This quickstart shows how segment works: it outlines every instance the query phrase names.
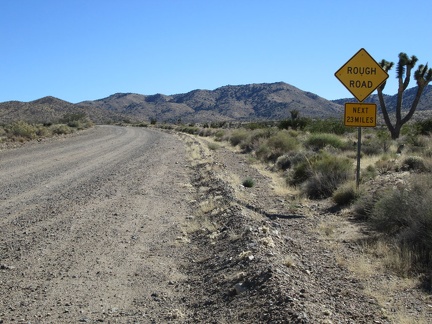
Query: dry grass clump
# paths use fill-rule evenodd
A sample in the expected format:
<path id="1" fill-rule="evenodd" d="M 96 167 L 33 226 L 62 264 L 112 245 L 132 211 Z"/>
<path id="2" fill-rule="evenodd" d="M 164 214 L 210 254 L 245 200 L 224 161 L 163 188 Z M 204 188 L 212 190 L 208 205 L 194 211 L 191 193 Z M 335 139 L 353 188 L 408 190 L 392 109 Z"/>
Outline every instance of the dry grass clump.
<path id="1" fill-rule="evenodd" d="M 314 150 L 318 150 L 322 149 L 327 146 L 330 146 L 334 148 L 339 149 L 340 149 L 347 145 L 342 141 L 340 137 L 334 134 L 324 133 L 316 133 L 310 135 L 305 142 L 305 146 Z"/>
<path id="2" fill-rule="evenodd" d="M 302 161 L 297 162 L 287 176 L 287 182 L 291 185 L 300 185 L 302 193 L 308 197 L 314 199 L 320 199 L 330 197 L 340 185 L 352 178 L 354 173 L 352 161 L 344 157 L 328 154 L 330 153 L 322 152 L 319 154 L 314 155 L 309 158 L 305 155 Z"/>
<path id="3" fill-rule="evenodd" d="M 427 172 L 432 170 L 431 165 L 432 167 L 430 160 L 426 160 L 425 158 L 418 156 L 406 156 L 401 162 L 401 167 L 400 167 L 402 171 L 408 171 Z"/>
<path id="4" fill-rule="evenodd" d="M 244 129 L 239 129 L 234 131 L 233 131 L 229 139 L 230 144 L 233 146 L 237 146 L 248 138 L 248 131 Z"/>
<path id="5" fill-rule="evenodd" d="M 293 137 L 286 131 L 280 131 L 275 134 L 271 136 L 265 141 L 262 142 L 260 146 L 256 152 L 256 156 L 261 160 L 265 162 L 269 162 L 270 161 L 274 163 L 279 157 L 288 152 L 293 151 L 298 147 L 298 143 L 297 139 Z"/>
<path id="6" fill-rule="evenodd" d="M 365 220 L 372 229 L 385 235 L 385 239 L 392 244 L 397 247 L 397 257 L 401 260 L 396 263 L 409 264 L 409 269 L 412 271 L 429 269 L 432 259 L 432 175 L 412 175 L 407 185 L 399 186 L 376 193 L 368 197 L 362 197 L 357 201 L 354 211 L 357 218 Z M 400 264 L 393 268 L 400 268 Z M 404 271 L 405 274 L 408 270 Z"/>
<path id="7" fill-rule="evenodd" d="M 52 136 L 54 135 L 69 134 L 77 130 L 81 130 L 87 128 L 92 127 L 93 123 L 83 114 L 66 114 L 63 118 L 59 120 L 57 124 L 48 123 L 42 124 L 34 124 L 20 120 L 7 125 L 2 126 L 0 129 L 0 138 L 3 138 L 2 141 L 17 142 L 23 142 Z"/>
<path id="8" fill-rule="evenodd" d="M 336 189 L 337 190 L 333 193 L 332 198 L 333 202 L 340 206 L 348 205 L 352 203 L 357 199 L 360 194 L 356 188 L 355 189 L 355 184 L 352 182 L 348 182 Z"/>

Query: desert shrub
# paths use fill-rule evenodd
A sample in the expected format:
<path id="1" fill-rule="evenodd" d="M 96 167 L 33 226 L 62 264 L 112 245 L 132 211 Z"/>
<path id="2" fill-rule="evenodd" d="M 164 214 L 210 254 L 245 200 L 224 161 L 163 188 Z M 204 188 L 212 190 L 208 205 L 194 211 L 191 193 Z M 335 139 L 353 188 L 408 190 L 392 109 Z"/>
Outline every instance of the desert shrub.
<path id="1" fill-rule="evenodd" d="M 291 169 L 286 174 L 286 181 L 288 185 L 296 186 L 302 183 L 307 180 L 310 175 L 311 166 L 311 160 L 316 158 L 317 154 L 311 151 L 292 151 L 285 155 L 289 160 L 291 165 Z"/>
<path id="2" fill-rule="evenodd" d="M 424 158 L 417 156 L 408 156 L 403 159 L 401 163 L 401 170 L 406 171 L 410 171 L 425 172 L 430 170 L 430 165 L 426 162 Z"/>
<path id="3" fill-rule="evenodd" d="M 368 219 L 369 224 L 375 229 L 385 233 L 396 240 L 400 246 L 409 247 L 419 256 L 420 262 L 426 265 L 432 260 L 429 259 L 432 254 L 432 175 L 423 176 L 417 175 L 412 177 L 409 185 L 390 190 L 375 203 Z"/>
<path id="4" fill-rule="evenodd" d="M 392 171 L 394 171 L 396 167 L 395 161 L 389 159 L 384 157 L 384 158 L 381 159 L 375 162 L 375 167 L 378 173 L 383 174 Z"/>
<path id="5" fill-rule="evenodd" d="M 86 114 L 84 113 L 67 113 L 60 119 L 59 123 L 63 124 L 67 124 L 72 123 L 78 121 L 85 120 L 86 118 Z M 69 126 L 72 127 L 74 126 Z"/>
<path id="6" fill-rule="evenodd" d="M 415 174 L 409 178 L 405 185 L 368 193 L 360 196 L 354 205 L 353 211 L 356 219 L 365 221 L 373 230 L 386 234 L 381 237 L 394 246 L 397 256 L 398 264 L 404 264 L 406 269 L 403 272 L 407 273 L 412 270 L 429 271 L 432 260 L 432 174 L 422 175 Z"/>
<path id="7" fill-rule="evenodd" d="M 291 151 L 286 153 L 282 155 L 277 158 L 273 169 L 276 170 L 286 170 L 292 168 L 293 168 L 299 164 L 306 162 L 307 163 L 309 159 L 316 155 L 317 154 L 312 151 L 305 151 L 293 150 Z"/>
<path id="8" fill-rule="evenodd" d="M 34 126 L 23 121 L 19 121 L 12 123 L 8 128 L 7 126 L 6 130 L 8 137 L 13 138 L 17 138 L 32 139 L 36 138 L 36 134 L 37 128 Z"/>
<path id="9" fill-rule="evenodd" d="M 246 178 L 248 179 L 245 179 L 242 183 L 243 186 L 249 188 L 253 187 L 255 185 L 255 181 L 251 178 Z"/>
<path id="10" fill-rule="evenodd" d="M 336 189 L 332 196 L 332 200 L 338 205 L 346 205 L 350 204 L 355 201 L 358 196 L 358 192 L 355 187 L 355 184 L 354 184 L 350 182 L 343 185 Z"/>
<path id="11" fill-rule="evenodd" d="M 287 179 L 287 183 L 290 185 L 296 186 L 306 181 L 310 176 L 311 169 L 310 166 L 309 161 L 305 160 L 304 161 L 297 163 L 294 167 L 292 171 L 288 175 Z"/>
<path id="12" fill-rule="evenodd" d="M 233 131 L 229 139 L 229 141 L 232 146 L 236 146 L 238 145 L 246 139 L 247 139 L 248 135 L 248 132 L 244 129 L 240 129 Z"/>
<path id="13" fill-rule="evenodd" d="M 344 146 L 344 142 L 337 135 L 325 133 L 317 133 L 315 134 L 311 134 L 307 140 L 305 141 L 305 145 L 310 148 L 316 150 L 322 149 L 323 148 L 328 145 L 333 147 L 336 148 L 341 148 Z"/>
<path id="14" fill-rule="evenodd" d="M 267 124 L 262 122 L 250 122 L 252 123 L 248 123 L 243 126 L 246 129 L 250 130 L 263 129 L 268 128 Z"/>
<path id="15" fill-rule="evenodd" d="M 310 132 L 313 133 L 330 133 L 340 135 L 344 134 L 348 132 L 353 132 L 355 128 L 349 127 L 345 127 L 343 121 L 339 119 L 317 119 L 319 120 L 314 120 L 309 122 L 305 128 L 305 130 Z"/>
<path id="16" fill-rule="evenodd" d="M 58 124 L 51 126 L 51 128 L 50 128 L 52 133 L 58 135 L 69 134 L 73 132 L 73 128 L 72 130 L 69 126 L 62 124 Z"/>
<path id="17" fill-rule="evenodd" d="M 384 153 L 387 153 L 391 145 L 392 140 L 391 137 L 390 132 L 386 129 L 379 129 L 376 133 L 376 139 L 382 149 Z"/>
<path id="18" fill-rule="evenodd" d="M 183 132 L 189 134 L 194 135 L 199 133 L 199 128 L 194 126 L 181 126 L 177 129 L 181 132 Z"/>
<path id="19" fill-rule="evenodd" d="M 376 167 L 372 165 L 368 165 L 361 173 L 361 177 L 362 181 L 371 180 L 369 179 L 374 179 L 377 175 L 378 172 L 377 171 Z"/>
<path id="20" fill-rule="evenodd" d="M 275 169 L 278 170 L 285 170 L 289 169 L 292 165 L 291 156 L 287 154 L 285 154 L 283 155 L 278 157 L 275 163 Z"/>
<path id="21" fill-rule="evenodd" d="M 297 139 L 290 136 L 287 131 L 278 131 L 265 140 L 261 139 L 259 143 L 259 147 L 256 151 L 256 155 L 258 159 L 268 162 L 268 161 L 275 162 L 279 156 L 296 149 L 298 145 Z"/>
<path id="22" fill-rule="evenodd" d="M 378 192 L 373 193 L 369 192 L 370 193 L 364 193 L 358 197 L 353 206 L 353 215 L 355 219 L 365 221 L 369 219 L 372 212 L 373 206 L 374 208 L 375 201 L 379 199 L 380 193 Z"/>
<path id="23" fill-rule="evenodd" d="M 275 134 L 269 138 L 268 143 L 269 146 L 277 150 L 289 152 L 297 147 L 297 140 L 290 136 L 288 132 L 284 131 L 280 131 Z"/>
<path id="24" fill-rule="evenodd" d="M 223 130 L 217 130 L 213 135 L 216 141 L 222 141 L 225 135 L 225 131 Z"/>
<path id="25" fill-rule="evenodd" d="M 38 126 L 36 132 L 37 137 L 48 137 L 52 135 L 52 133 L 49 127 L 42 126 Z"/>
<path id="26" fill-rule="evenodd" d="M 211 150 L 216 150 L 220 148 L 220 146 L 218 144 L 214 143 L 208 143 L 208 148 Z"/>
<path id="27" fill-rule="evenodd" d="M 311 170 L 309 172 L 310 175 L 303 185 L 302 192 L 310 198 L 317 199 L 326 198 L 332 196 L 333 193 L 340 185 L 353 177 L 353 164 L 349 159 L 328 154 L 321 154 L 317 160 L 311 162 L 310 166 Z"/>
<path id="28" fill-rule="evenodd" d="M 222 127 L 226 126 L 227 122 L 225 121 L 220 121 L 218 122 L 211 122 L 210 127 L 213 128 L 224 128 Z"/>
<path id="29" fill-rule="evenodd" d="M 211 129 L 207 128 L 199 128 L 198 132 L 197 133 L 199 136 L 204 137 L 208 137 L 213 135 L 213 133 Z"/>
<path id="30" fill-rule="evenodd" d="M 427 135 L 432 133 L 432 118 L 431 118 L 416 122 L 416 125 L 418 130 L 420 134 Z"/>
<path id="31" fill-rule="evenodd" d="M 290 119 L 286 119 L 279 122 L 277 126 L 278 126 L 279 129 L 289 129 L 298 130 L 296 129 L 302 130 L 310 123 L 310 119 L 302 117 L 300 118 Z"/>
<path id="32" fill-rule="evenodd" d="M 261 143 L 257 149 L 255 151 L 256 158 L 262 161 L 267 161 L 268 158 L 271 154 L 271 150 L 267 143 Z"/>
<path id="33" fill-rule="evenodd" d="M 366 155 L 378 155 L 382 153 L 383 153 L 383 144 L 379 142 L 381 141 L 375 140 L 371 140 L 361 143 L 361 151 Z"/>
<path id="34" fill-rule="evenodd" d="M 264 129 L 257 129 L 253 131 L 249 132 L 248 136 L 240 143 L 240 147 L 243 151 L 248 152 L 256 151 L 265 140 L 272 136 L 276 132 L 274 129 L 270 128 L 266 128 Z"/>

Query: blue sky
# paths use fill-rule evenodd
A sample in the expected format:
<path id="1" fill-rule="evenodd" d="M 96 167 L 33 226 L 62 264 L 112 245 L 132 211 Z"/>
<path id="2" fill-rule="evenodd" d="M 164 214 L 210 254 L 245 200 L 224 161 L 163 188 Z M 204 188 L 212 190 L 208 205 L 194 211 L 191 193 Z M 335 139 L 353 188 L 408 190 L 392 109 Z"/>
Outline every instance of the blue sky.
<path id="1" fill-rule="evenodd" d="M 335 77 L 334 73 L 362 47 L 378 61 L 385 59 L 396 62 L 400 52 L 418 56 L 420 63 L 432 62 L 432 46 L 430 18 L 432 11 L 432 0 L 406 2 L 398 0 L 386 1 L 353 1 L 225 0 L 13 0 L 1 0 L 0 5 L 0 102 L 12 100 L 29 101 L 50 95 L 73 103 L 103 98 L 118 92 L 130 92 L 148 95 L 157 93 L 170 94 L 183 93 L 196 89 L 212 90 L 221 86 L 282 81 L 330 100 L 353 96 Z M 392 94 L 396 93 L 396 80 L 392 70 L 385 93 Z"/>

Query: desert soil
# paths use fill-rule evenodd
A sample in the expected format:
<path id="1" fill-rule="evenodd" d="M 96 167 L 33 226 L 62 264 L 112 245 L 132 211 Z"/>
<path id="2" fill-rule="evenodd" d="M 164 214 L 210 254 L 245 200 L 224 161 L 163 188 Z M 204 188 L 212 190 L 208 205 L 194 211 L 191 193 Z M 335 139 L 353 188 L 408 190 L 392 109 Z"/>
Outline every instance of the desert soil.
<path id="1" fill-rule="evenodd" d="M 270 175 L 247 162 L 247 156 L 223 147 L 211 150 L 203 139 L 154 129 L 110 126 L 98 126 L 74 135 L 29 144 L 0 151 L 0 323 L 318 323 L 398 323 L 398 310 L 403 309 L 405 318 L 427 323 L 432 317 L 429 296 L 413 285 L 392 289 L 390 294 L 376 294 L 386 285 L 398 285 L 392 276 L 365 271 L 363 277 L 350 270 L 349 260 L 360 255 L 355 240 L 361 236 L 360 228 L 332 210 L 330 203 L 305 201 L 279 189 Z M 247 178 L 255 179 L 255 186 L 247 189 L 240 184 Z"/>

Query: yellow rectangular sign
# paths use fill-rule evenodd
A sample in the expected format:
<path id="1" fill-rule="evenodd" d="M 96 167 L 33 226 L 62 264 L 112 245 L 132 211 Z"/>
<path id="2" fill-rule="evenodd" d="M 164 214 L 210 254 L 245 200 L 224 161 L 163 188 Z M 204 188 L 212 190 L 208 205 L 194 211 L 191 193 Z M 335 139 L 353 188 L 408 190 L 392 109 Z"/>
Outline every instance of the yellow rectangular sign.
<path id="1" fill-rule="evenodd" d="M 345 103 L 345 107 L 344 122 L 345 126 L 356 127 L 376 127 L 376 123 L 377 105 L 369 103 Z"/>

